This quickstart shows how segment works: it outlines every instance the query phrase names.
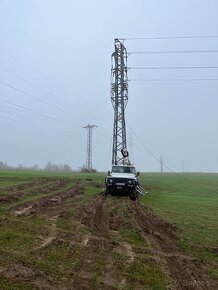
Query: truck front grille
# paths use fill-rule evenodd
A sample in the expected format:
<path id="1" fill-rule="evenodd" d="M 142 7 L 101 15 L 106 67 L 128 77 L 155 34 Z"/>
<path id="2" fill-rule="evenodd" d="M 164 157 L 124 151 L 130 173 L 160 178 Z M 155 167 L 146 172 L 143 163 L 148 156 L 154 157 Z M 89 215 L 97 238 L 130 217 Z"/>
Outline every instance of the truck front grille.
<path id="1" fill-rule="evenodd" d="M 126 185 L 127 179 L 125 178 L 115 178 L 114 181 L 116 183 L 125 183 Z"/>

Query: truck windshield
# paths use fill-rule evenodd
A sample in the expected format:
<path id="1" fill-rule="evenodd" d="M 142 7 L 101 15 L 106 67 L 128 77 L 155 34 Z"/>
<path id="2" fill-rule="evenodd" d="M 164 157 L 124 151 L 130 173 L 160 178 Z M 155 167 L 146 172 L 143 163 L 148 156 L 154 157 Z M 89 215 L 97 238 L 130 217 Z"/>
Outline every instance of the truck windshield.
<path id="1" fill-rule="evenodd" d="M 124 166 L 113 166 L 112 168 L 112 172 L 117 173 L 130 173 L 135 174 L 135 172 L 136 172 L 134 167 Z"/>

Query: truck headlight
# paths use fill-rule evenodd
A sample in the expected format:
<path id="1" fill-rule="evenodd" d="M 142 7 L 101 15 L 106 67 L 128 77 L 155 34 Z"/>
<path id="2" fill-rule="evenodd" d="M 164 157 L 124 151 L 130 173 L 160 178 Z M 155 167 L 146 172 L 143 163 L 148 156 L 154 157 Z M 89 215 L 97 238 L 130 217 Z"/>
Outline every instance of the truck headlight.
<path id="1" fill-rule="evenodd" d="M 128 183 L 131 184 L 134 182 L 130 179 L 129 181 L 128 179 Z"/>
<path id="2" fill-rule="evenodd" d="M 111 184 L 113 181 L 113 179 L 110 178 L 109 181 Z"/>

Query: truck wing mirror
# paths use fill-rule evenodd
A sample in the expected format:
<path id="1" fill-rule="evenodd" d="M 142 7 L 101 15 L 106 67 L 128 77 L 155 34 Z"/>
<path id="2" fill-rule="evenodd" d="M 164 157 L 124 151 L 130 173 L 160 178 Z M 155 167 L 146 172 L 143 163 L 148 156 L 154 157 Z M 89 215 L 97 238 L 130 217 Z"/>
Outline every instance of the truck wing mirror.
<path id="1" fill-rule="evenodd" d="M 137 172 L 137 176 L 141 175 L 140 174 L 140 172 Z"/>
<path id="2" fill-rule="evenodd" d="M 108 171 L 108 175 L 110 175 L 110 171 Z"/>

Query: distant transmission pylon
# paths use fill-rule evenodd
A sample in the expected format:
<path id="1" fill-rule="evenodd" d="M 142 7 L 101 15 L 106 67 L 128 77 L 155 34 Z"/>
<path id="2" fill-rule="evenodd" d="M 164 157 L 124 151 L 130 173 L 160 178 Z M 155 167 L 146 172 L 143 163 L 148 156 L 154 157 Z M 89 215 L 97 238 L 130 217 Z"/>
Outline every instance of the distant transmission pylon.
<path id="1" fill-rule="evenodd" d="M 92 125 L 88 124 L 89 125 L 82 127 L 86 129 L 87 129 L 87 152 L 86 165 L 86 169 L 87 171 L 91 171 L 92 169 L 92 131 L 94 127 L 98 127 L 96 125 Z"/>
<path id="2" fill-rule="evenodd" d="M 115 50 L 111 57 L 112 58 L 111 77 L 111 99 L 114 110 L 114 116 L 113 139 L 112 164 L 119 165 L 124 164 L 125 159 L 122 153 L 124 149 L 126 153 L 127 146 L 126 135 L 125 110 L 128 100 L 128 87 L 127 64 L 127 57 L 128 55 L 126 49 L 121 41 L 115 38 Z"/>

